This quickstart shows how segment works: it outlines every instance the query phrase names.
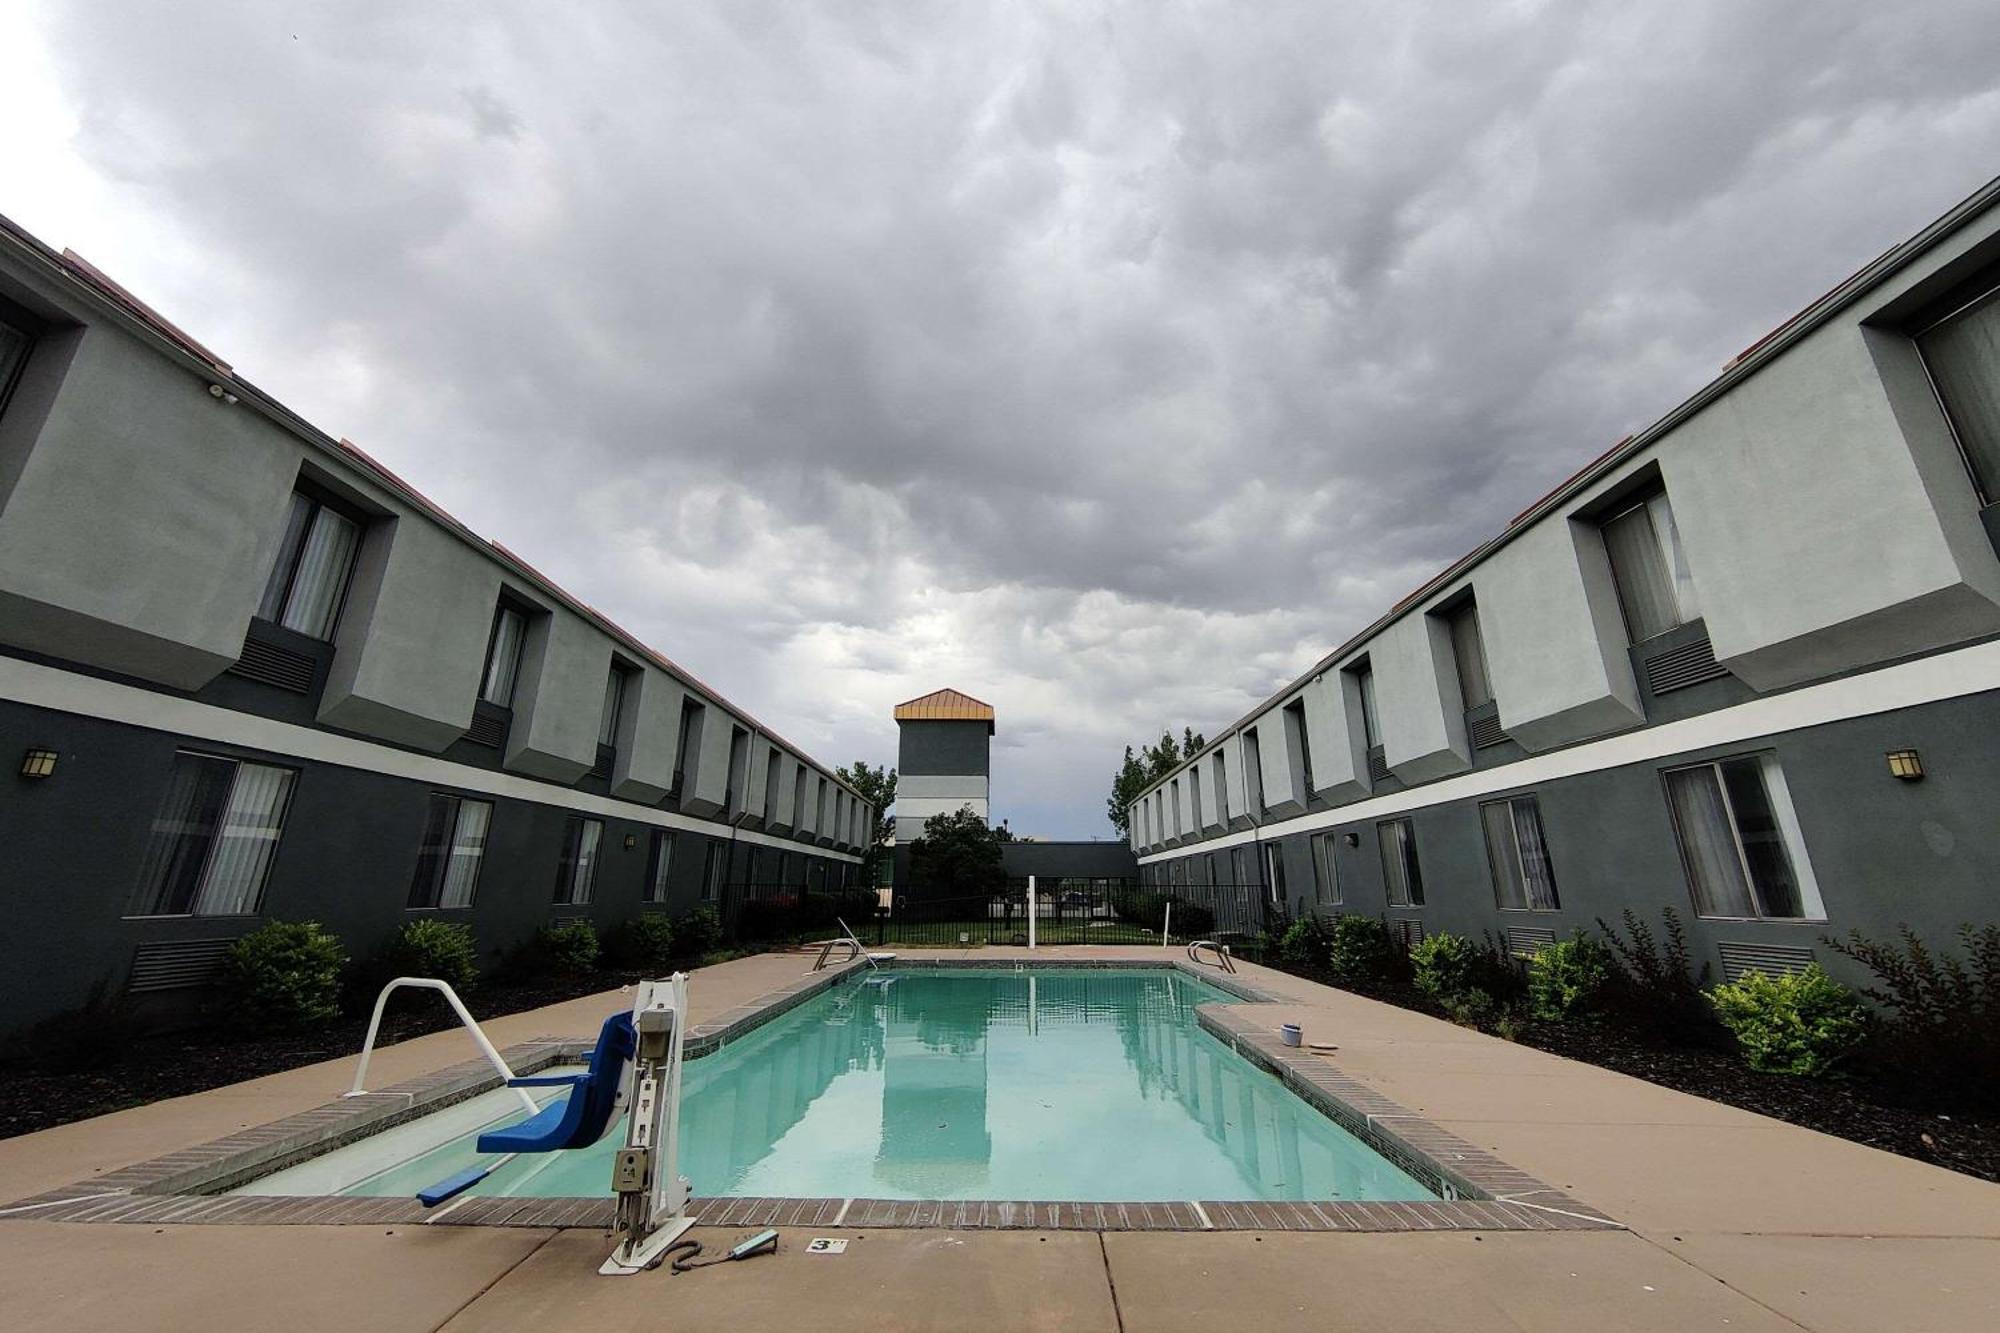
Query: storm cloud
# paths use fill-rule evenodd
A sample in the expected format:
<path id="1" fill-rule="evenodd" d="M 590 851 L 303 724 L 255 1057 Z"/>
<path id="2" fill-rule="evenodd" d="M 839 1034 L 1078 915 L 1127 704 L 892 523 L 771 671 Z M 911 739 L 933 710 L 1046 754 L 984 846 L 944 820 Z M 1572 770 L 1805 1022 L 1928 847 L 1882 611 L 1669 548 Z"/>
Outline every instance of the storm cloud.
<path id="1" fill-rule="evenodd" d="M 89 257 L 327 431 L 345 436 L 828 762 L 894 760 L 893 702 L 949 683 L 997 705 L 996 812 L 1030 833 L 1101 835 L 1103 795 L 1123 744 L 1187 724 L 1213 732 L 1607 446 L 1701 385 L 1736 351 L 1993 174 L 2000 137 L 2000 16 L 1988 2 L 1770 7 L 1688 0 L 1671 4 L 668 4 L 61 5 L 30 9 L 0 67 L 0 212 Z"/>

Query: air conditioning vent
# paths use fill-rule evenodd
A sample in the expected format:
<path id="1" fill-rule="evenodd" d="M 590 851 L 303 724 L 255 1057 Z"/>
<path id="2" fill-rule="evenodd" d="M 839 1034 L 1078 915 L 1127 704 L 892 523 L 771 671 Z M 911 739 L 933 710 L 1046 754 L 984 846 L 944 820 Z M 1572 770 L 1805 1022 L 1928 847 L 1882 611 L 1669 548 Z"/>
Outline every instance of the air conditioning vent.
<path id="1" fill-rule="evenodd" d="M 1371 782 L 1386 780 L 1392 775 L 1386 761 L 1384 747 L 1378 746 L 1370 749 L 1367 755 L 1369 775 Z"/>
<path id="2" fill-rule="evenodd" d="M 254 638 L 246 639 L 240 658 L 226 670 L 231 674 L 300 694 L 310 693 L 314 679 L 315 663 L 313 657 Z"/>
<path id="3" fill-rule="evenodd" d="M 465 738 L 479 745 L 497 749 L 504 745 L 510 720 L 506 714 L 476 712 Z"/>
<path id="4" fill-rule="evenodd" d="M 199 988 L 209 985 L 216 979 L 232 939 L 213 939 L 143 943 L 136 948 L 128 981 L 128 990 L 137 993 Z"/>
<path id="5" fill-rule="evenodd" d="M 1555 943 L 1555 931 L 1551 928 L 1523 927 L 1508 927 L 1507 932 L 1508 953 L 1517 958 L 1529 958 Z"/>
<path id="6" fill-rule="evenodd" d="M 615 746 L 601 745 L 597 747 L 595 763 L 590 771 L 589 776 L 609 780 L 612 776 L 616 755 Z"/>
<path id="7" fill-rule="evenodd" d="M 1491 747 L 1509 739 L 1495 712 L 1482 717 L 1468 719 L 1468 738 L 1473 749 L 1480 749 Z"/>
<path id="8" fill-rule="evenodd" d="M 1729 672 L 1716 661 L 1709 637 L 1704 637 L 1663 653 L 1645 663 L 1648 686 L 1653 694 L 1658 695 L 1728 676 Z"/>
<path id="9" fill-rule="evenodd" d="M 1424 924 L 1421 920 L 1405 918 L 1389 918 L 1387 924 L 1393 937 L 1405 948 L 1413 947 L 1425 938 Z"/>
<path id="10" fill-rule="evenodd" d="M 1734 982 L 1750 971 L 1759 971 L 1771 976 L 1791 975 L 1802 972 L 1815 960 L 1812 950 L 1806 947 L 1735 942 L 1723 942 L 1718 945 L 1725 981 Z"/>

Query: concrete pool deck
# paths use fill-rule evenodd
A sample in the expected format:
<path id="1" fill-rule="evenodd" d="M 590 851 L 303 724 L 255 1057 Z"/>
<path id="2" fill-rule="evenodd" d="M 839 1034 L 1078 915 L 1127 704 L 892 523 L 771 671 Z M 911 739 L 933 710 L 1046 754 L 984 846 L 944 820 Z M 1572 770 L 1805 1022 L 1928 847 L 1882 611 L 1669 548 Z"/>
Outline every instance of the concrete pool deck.
<path id="1" fill-rule="evenodd" d="M 780 1255 L 694 1274 L 604 1281 L 593 1270 L 609 1244 L 598 1230 L 430 1227 L 89 1226 L 0 1217 L 0 1306 L 11 1329 L 150 1328 L 424 1329 L 738 1327 L 1166 1330 L 1254 1324 L 1263 1333 L 1285 1330 L 1645 1329 L 1982 1330 L 2000 1326 L 2000 1188 L 1243 963 L 1244 979 L 1281 999 L 1249 1010 L 1341 1046 L 1333 1061 L 1349 1076 L 1627 1225 L 1629 1231 L 1379 1234 L 813 1230 L 856 1239 L 840 1257 L 807 1256 L 794 1229 Z M 0 1142 L 0 1199 L 19 1199 L 318 1106 L 352 1077 L 352 1061 L 332 1061 Z M 798 978 L 810 959 L 766 954 L 700 970 L 693 985 L 694 1020 L 707 1021 Z M 498 1044 L 589 1032 L 618 1003 L 616 991 L 487 1023 Z M 470 1045 L 456 1029 L 382 1049 L 370 1081 L 378 1087 L 463 1061 Z M 1034 958 L 1177 958 L 1180 952 L 1131 947 L 1039 949 Z M 1025 949 L 974 950 L 982 962 L 1030 958 Z M 736 1232 L 698 1228 L 695 1235 L 726 1243 Z"/>

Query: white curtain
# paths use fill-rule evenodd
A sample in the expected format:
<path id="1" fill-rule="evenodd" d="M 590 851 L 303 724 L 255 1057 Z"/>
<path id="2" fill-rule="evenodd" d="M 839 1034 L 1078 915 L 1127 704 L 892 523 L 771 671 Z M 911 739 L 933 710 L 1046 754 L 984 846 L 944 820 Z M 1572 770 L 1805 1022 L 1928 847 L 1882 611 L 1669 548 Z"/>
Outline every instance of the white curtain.
<path id="1" fill-rule="evenodd" d="M 1420 906 L 1424 901 L 1410 825 L 1406 820 L 1392 820 L 1378 825 L 1378 836 L 1386 880 L 1388 903 L 1395 906 Z"/>
<path id="2" fill-rule="evenodd" d="M 461 800 L 443 875 L 438 906 L 448 908 L 471 906 L 483 855 L 492 807 L 486 802 Z"/>
<path id="3" fill-rule="evenodd" d="M 1655 534 L 1662 546 L 1664 563 L 1669 576 L 1676 606 L 1676 622 L 1684 625 L 1700 616 L 1700 608 L 1672 509 L 1665 491 L 1654 493 L 1647 503 Z"/>
<path id="4" fill-rule="evenodd" d="M 510 706 L 518 661 L 525 633 L 525 620 L 519 613 L 503 607 L 497 615 L 492 646 L 482 696 L 486 702 L 504 707 Z"/>
<path id="5" fill-rule="evenodd" d="M 1509 803 L 1498 802 L 1481 806 L 1480 810 L 1495 878 L 1496 899 L 1499 907 L 1509 909 L 1521 909 L 1529 906 L 1528 896 L 1524 890 L 1512 816 Z"/>
<path id="6" fill-rule="evenodd" d="M 1540 819 L 1538 803 L 1530 798 L 1511 802 L 1510 806 L 1520 859 L 1527 906 L 1536 910 L 1555 910 L 1559 905 L 1553 870 Z"/>
<path id="7" fill-rule="evenodd" d="M 285 807 L 294 775 L 288 770 L 247 763 L 238 765 L 215 846 L 192 911 L 197 915 L 247 915 L 255 912 L 281 829 Z"/>
<path id="8" fill-rule="evenodd" d="M 652 876 L 647 900 L 656 903 L 667 902 L 669 876 L 676 835 L 669 831 L 656 831 L 653 836 L 653 861 Z M 783 852 L 781 854 L 779 878 L 782 883 L 784 869 Z"/>
<path id="9" fill-rule="evenodd" d="M 233 778 L 233 764 L 223 759 L 182 753 L 176 756 L 166 795 L 153 825 L 145 862 L 131 910 L 136 915 L 182 915 L 191 909 Z"/>
<path id="10" fill-rule="evenodd" d="M 1741 862 L 1728 809 L 1714 766 L 1668 772 L 1665 778 L 1698 915 L 1714 917 L 1753 917 L 1758 914 Z"/>
<path id="11" fill-rule="evenodd" d="M 1921 336 L 1919 347 L 1987 502 L 2000 501 L 2000 296 L 1990 295 L 1981 303 Z"/>
<path id="12" fill-rule="evenodd" d="M 291 497 L 283 537 L 258 610 L 258 616 L 267 621 L 278 622 L 283 614 L 285 594 L 312 509 L 312 501 L 305 496 L 294 492 Z"/>
<path id="13" fill-rule="evenodd" d="M 1664 545 L 1655 531 L 1651 505 L 1641 505 L 1605 523 L 1602 530 L 1631 637 L 1635 643 L 1654 637 L 1681 624 L 1673 581 Z"/>
<path id="14" fill-rule="evenodd" d="M 331 633 L 360 536 L 360 526 L 322 506 L 315 516 L 301 553 L 281 622 L 283 627 L 323 640 Z"/>
<path id="15" fill-rule="evenodd" d="M 1478 708 L 1493 699 L 1476 607 L 1468 604 L 1450 618 L 1449 623 L 1455 661 L 1461 688 L 1461 701 L 1466 709 Z"/>
<path id="16" fill-rule="evenodd" d="M 603 826 L 599 820 L 584 820 L 581 827 L 576 860 L 573 867 L 570 903 L 579 905 L 590 903 L 594 880 L 594 876 Z"/>

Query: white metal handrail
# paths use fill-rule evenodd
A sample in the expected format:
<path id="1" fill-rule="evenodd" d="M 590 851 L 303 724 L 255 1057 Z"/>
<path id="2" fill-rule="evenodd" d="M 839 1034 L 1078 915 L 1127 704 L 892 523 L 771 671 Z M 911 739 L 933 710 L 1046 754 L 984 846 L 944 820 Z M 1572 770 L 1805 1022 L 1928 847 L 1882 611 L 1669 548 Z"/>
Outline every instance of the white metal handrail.
<path id="1" fill-rule="evenodd" d="M 352 1086 L 343 1096 L 350 1097 L 366 1095 L 365 1082 L 370 1059 L 388 998 L 396 989 L 406 987 L 434 990 L 442 993 L 484 1057 L 505 1082 L 511 1082 L 515 1075 L 448 983 L 432 978 L 398 977 L 386 983 L 375 1004 Z M 531 1114 L 539 1112 L 541 1108 L 525 1089 L 515 1088 L 514 1092 Z"/>
<path id="2" fill-rule="evenodd" d="M 847 946 L 851 951 L 849 957 L 843 960 L 843 964 L 854 961 L 865 952 L 857 941 L 846 937 L 833 937 L 824 942 L 813 968 L 814 971 L 824 970 L 828 963 L 831 950 L 837 946 Z"/>
<path id="3" fill-rule="evenodd" d="M 1236 972 L 1228 947 L 1212 940 L 1203 939 L 1191 942 L 1187 947 L 1187 955 L 1191 962 L 1197 965 L 1212 965 L 1204 964 L 1198 954 L 1199 950 L 1205 947 L 1214 951 L 1217 961 L 1213 965 L 1226 972 L 1232 973 Z"/>

